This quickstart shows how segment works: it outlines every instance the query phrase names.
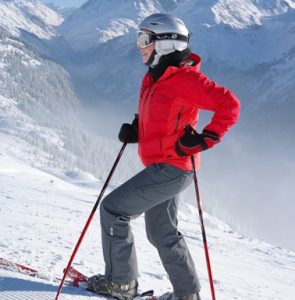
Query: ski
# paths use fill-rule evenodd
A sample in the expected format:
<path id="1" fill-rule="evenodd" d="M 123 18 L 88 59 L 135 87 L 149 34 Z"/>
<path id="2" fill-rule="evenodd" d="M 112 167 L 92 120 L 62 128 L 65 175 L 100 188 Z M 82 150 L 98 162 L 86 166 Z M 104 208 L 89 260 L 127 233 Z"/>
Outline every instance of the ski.
<path id="1" fill-rule="evenodd" d="M 78 287 L 79 287 L 79 283 L 86 283 L 88 279 L 88 277 L 80 272 L 78 270 L 71 266 L 67 274 L 67 275 L 72 281 L 73 286 Z M 64 271 L 65 273 L 65 270 Z"/>
<path id="2" fill-rule="evenodd" d="M 52 278 L 44 274 L 37 270 L 22 264 L 16 263 L 13 261 L 4 258 L 0 258 L 0 269 L 11 271 L 37 278 L 42 279 L 49 281 L 60 282 L 60 278 Z M 68 285 L 76 287 L 80 287 L 87 290 L 87 283 L 88 277 L 79 271 L 75 268 L 71 266 L 67 274 L 68 279 L 65 283 Z M 151 290 L 138 295 L 133 299 L 138 300 L 157 300 L 157 297 L 154 296 L 153 290 Z"/>
<path id="3" fill-rule="evenodd" d="M 75 268 L 71 266 L 67 274 L 67 276 L 71 279 L 72 283 L 72 285 L 76 287 L 80 287 L 80 286 L 86 289 L 87 290 L 87 284 L 88 276 L 85 275 L 79 271 Z M 134 299 L 137 300 L 157 300 L 157 297 L 154 296 L 154 292 L 155 291 L 151 290 L 137 295 Z M 91 291 L 88 290 L 90 293 Z"/>
<path id="4" fill-rule="evenodd" d="M 13 261 L 4 258 L 0 258 L 0 269 L 1 269 L 18 273 L 32 277 L 45 280 L 48 281 L 56 282 L 60 282 L 61 280 L 60 278 L 54 277 L 49 276 L 37 270 L 22 264 L 17 263 Z M 67 281 L 66 284 L 71 284 L 72 282 Z"/>
<path id="5" fill-rule="evenodd" d="M 19 273 L 33 277 L 34 277 L 47 280 L 52 280 L 50 277 L 43 274 L 37 270 L 34 269 L 25 265 L 16 263 L 10 260 L 2 258 L 0 258 L 0 268 L 3 269 Z M 58 279 L 53 279 L 53 281 L 58 281 Z"/>

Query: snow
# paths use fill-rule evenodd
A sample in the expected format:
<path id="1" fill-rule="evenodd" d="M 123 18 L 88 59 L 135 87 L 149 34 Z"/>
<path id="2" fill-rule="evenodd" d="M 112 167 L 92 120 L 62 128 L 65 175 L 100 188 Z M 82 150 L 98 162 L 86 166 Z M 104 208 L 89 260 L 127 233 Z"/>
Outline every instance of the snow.
<path id="1" fill-rule="evenodd" d="M 288 6 L 285 1 L 261 1 L 245 0 L 241 1 L 231 0 L 219 0 L 212 8 L 215 18 L 217 24 L 222 23 L 227 24 L 234 28 L 242 29 L 252 25 L 262 25 L 264 19 L 277 15 L 283 14 L 288 11 Z M 295 2 L 291 0 L 288 5 L 294 8 Z"/>
<path id="2" fill-rule="evenodd" d="M 6 30 L 11 34 L 15 36 L 19 36 L 22 30 L 32 33 L 38 37 L 42 39 L 50 39 L 57 34 L 56 33 L 54 27 L 59 25 L 63 22 L 63 18 L 58 14 L 39 1 L 35 0 L 14 0 L 8 1 L 0 0 L 0 26 Z"/>
<path id="3" fill-rule="evenodd" d="M 9 149 L 16 148 L 26 156 L 28 151 L 18 140 L 10 139 L 5 135 L 0 134 L 0 198 L 1 232 L 0 251 L 2 257 L 34 268 L 49 277 L 50 280 L 37 279 L 0 269 L 0 299 L 11 300 L 36 299 L 53 299 L 59 284 L 52 279 L 61 276 L 76 243 L 101 189 L 103 182 L 84 172 L 74 172 L 48 168 L 46 171 L 34 168 L 10 153 Z M 255 239 L 250 239 L 235 232 L 229 226 L 204 212 L 205 224 L 217 297 L 221 300 L 236 299 L 259 300 L 292 300 L 295 292 L 295 253 Z M 132 222 L 136 243 L 140 273 L 139 283 L 141 291 L 153 288 L 157 295 L 171 289 L 167 276 L 160 262 L 157 252 L 148 242 L 145 235 L 144 220 L 142 216 Z M 196 207 L 191 206 L 182 199 L 179 216 L 179 226 L 185 237 L 198 270 L 202 286 L 202 300 L 211 300 L 202 242 Z M 104 270 L 100 238 L 99 216 L 97 212 L 74 261 L 74 265 L 88 276 Z M 88 292 L 65 285 L 60 299 L 96 299 L 101 298 Z M 113 183 L 107 193 L 112 189 Z"/>
<path id="4" fill-rule="evenodd" d="M 280 96 L 287 94 L 294 81 L 294 17 L 295 1 L 241 0 L 193 0 L 125 1 L 121 0 L 99 1 L 91 0 L 81 7 L 63 24 L 61 30 L 75 51 L 87 49 L 87 57 L 80 57 L 91 65 L 92 76 L 87 76 L 86 67 L 74 64 L 81 77 L 88 78 L 90 83 L 99 83 L 97 97 L 106 98 L 102 93 L 107 90 L 116 99 L 123 99 L 129 106 L 132 101 L 124 94 L 126 65 L 131 65 L 129 77 L 139 79 L 140 67 L 134 67 L 135 55 L 134 31 L 141 19 L 151 13 L 173 9 L 173 14 L 180 16 L 192 31 L 192 49 L 200 51 L 204 62 L 222 66 L 222 79 L 229 75 L 224 67 L 230 65 L 241 73 L 251 70 L 255 83 L 250 89 L 257 89 L 261 81 L 274 82 L 263 96 L 250 98 L 249 105 L 255 110 L 265 104 L 270 105 L 269 97 L 277 97 L 284 104 L 285 98 Z M 57 288 L 53 278 L 61 276 L 88 216 L 103 184 L 102 180 L 78 169 L 73 160 L 73 169 L 65 169 L 57 159 L 57 154 L 64 153 L 64 159 L 71 159 L 72 153 L 64 148 L 64 133 L 48 127 L 21 110 L 19 103 L 24 100 L 8 98 L 4 87 L 0 95 L 0 250 L 2 257 L 36 268 L 51 279 L 46 281 L 32 278 L 0 269 L 0 299 L 10 300 L 29 299 L 53 299 Z M 294 160 L 285 159 L 281 149 L 269 147 L 274 154 L 265 151 L 257 160 L 257 142 L 274 130 L 262 128 L 262 133 L 256 141 L 253 135 L 245 137 L 247 144 L 255 146 L 254 153 L 238 142 L 240 133 L 228 143 L 223 143 L 217 151 L 225 151 L 218 158 L 218 169 L 205 167 L 200 176 L 211 171 L 213 180 L 204 180 L 201 185 L 205 208 L 227 220 L 241 232 L 263 237 L 287 245 L 294 245 L 292 227 L 294 222 L 292 192 L 294 173 Z M 217 218 L 205 213 L 207 235 L 216 287 L 217 299 L 266 300 L 293 300 L 295 292 L 295 253 L 238 233 Z M 25 30 L 45 40 L 56 37 L 56 27 L 64 19 L 37 0 L 0 0 L 0 30 L 15 38 L 3 37 L 0 44 L 0 68 L 2 75 L 8 73 L 5 56 L 15 54 L 22 57 L 22 64 L 38 67 L 45 62 L 37 54 L 32 56 L 25 51 L 26 43 L 21 42 L 21 32 Z M 149 245 L 145 237 L 143 217 L 132 222 L 135 235 L 140 271 L 140 287 L 142 291 L 153 288 L 158 295 L 172 288 L 161 265 L 156 250 Z M 190 205 L 193 193 L 185 193 L 179 214 L 179 226 L 185 236 L 198 270 L 203 288 L 201 294 L 203 300 L 211 299 L 196 207 Z M 89 276 L 104 270 L 100 240 L 99 216 L 96 215 L 75 260 L 75 266 Z M 72 138 L 72 143 L 83 142 L 89 151 L 102 151 L 98 144 L 103 144 L 108 155 L 100 155 L 100 161 L 95 157 L 90 162 L 103 173 L 110 165 L 109 157 L 117 151 L 113 145 L 103 141 L 92 146 L 85 140 Z M 100 298 L 87 292 L 66 286 L 60 299 L 93 299 Z M 124 174 L 135 165 L 134 155 L 126 156 L 127 164 L 121 162 L 116 174 Z M 115 120 L 121 122 L 117 115 L 108 113 L 104 116 L 111 124 L 112 130 L 116 131 Z M 36 138 L 42 141 L 41 147 L 33 146 L 27 142 Z M 211 153 L 204 155 L 204 162 L 215 162 Z M 51 144 L 58 151 L 53 155 L 47 151 Z M 98 118 L 99 112 L 94 111 L 97 119 L 107 127 L 105 120 Z M 112 181 L 108 192 L 120 183 Z M 275 173 L 278 177 L 268 181 L 267 176 Z M 278 165 L 287 167 L 281 169 L 273 164 L 274 156 Z M 94 64 L 90 56 L 96 51 Z M 37 98 L 32 109 L 42 100 Z M 236 173 L 229 178 L 226 171 Z M 221 163 L 231 155 L 230 162 Z M 273 117 L 269 108 L 265 112 Z M 292 122 L 284 131 L 293 127 Z M 251 122 L 255 123 L 255 117 L 251 116 Z M 274 128 L 280 128 L 277 121 Z M 12 83 L 14 78 L 7 76 Z"/>
<path id="5" fill-rule="evenodd" d="M 41 62 L 40 61 L 36 59 L 32 59 L 30 56 L 25 53 L 19 48 L 18 49 L 15 45 L 3 43 L 4 44 L 0 44 L 0 53 L 4 55 L 2 56 L 5 57 L 8 53 L 12 53 L 17 54 L 15 53 L 22 55 L 23 60 L 22 61 L 21 63 L 28 66 L 40 66 L 41 64 Z M 0 60 L 0 68 L 4 69 L 5 65 L 3 61 L 2 63 Z M 16 44 L 18 43 L 13 42 Z M 20 42 L 19 44 L 21 44 Z"/>

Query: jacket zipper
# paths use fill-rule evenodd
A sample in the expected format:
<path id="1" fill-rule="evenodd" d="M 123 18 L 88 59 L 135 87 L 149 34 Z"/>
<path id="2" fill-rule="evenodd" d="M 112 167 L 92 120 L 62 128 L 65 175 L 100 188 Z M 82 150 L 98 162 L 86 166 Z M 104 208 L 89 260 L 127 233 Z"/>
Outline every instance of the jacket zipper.
<path id="1" fill-rule="evenodd" d="M 150 97 L 148 109 L 148 116 L 150 114 L 150 110 L 153 97 L 156 91 L 156 89 L 154 89 L 154 90 Z"/>
<path id="2" fill-rule="evenodd" d="M 142 130 L 142 138 L 144 135 L 144 117 L 145 105 L 149 95 L 152 88 L 151 86 L 150 86 L 145 98 L 143 102 L 142 111 L 142 120 L 141 124 Z"/>
<path id="3" fill-rule="evenodd" d="M 181 115 L 184 108 L 184 106 L 182 106 L 178 114 L 177 119 L 176 125 L 173 133 L 176 133 L 177 130 L 181 119 Z"/>

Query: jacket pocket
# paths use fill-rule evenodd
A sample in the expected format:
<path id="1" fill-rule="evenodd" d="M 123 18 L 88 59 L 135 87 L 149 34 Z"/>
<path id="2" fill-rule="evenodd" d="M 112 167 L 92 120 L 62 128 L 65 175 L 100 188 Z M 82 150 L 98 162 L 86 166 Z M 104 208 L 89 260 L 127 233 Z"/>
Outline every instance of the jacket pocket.
<path id="1" fill-rule="evenodd" d="M 182 106 L 179 111 L 177 115 L 176 123 L 173 133 L 175 134 L 178 129 L 181 119 L 183 110 L 184 110 L 184 106 Z"/>

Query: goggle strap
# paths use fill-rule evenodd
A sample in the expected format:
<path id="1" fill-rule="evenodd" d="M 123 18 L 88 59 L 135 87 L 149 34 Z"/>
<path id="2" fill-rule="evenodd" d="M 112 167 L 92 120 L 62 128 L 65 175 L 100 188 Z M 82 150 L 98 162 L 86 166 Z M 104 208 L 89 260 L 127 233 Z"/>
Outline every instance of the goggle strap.
<path id="1" fill-rule="evenodd" d="M 152 41 L 169 40 L 177 40 L 182 41 L 189 42 L 189 35 L 187 38 L 186 36 L 175 33 L 162 33 L 160 34 L 153 34 L 151 35 L 151 39 Z"/>

